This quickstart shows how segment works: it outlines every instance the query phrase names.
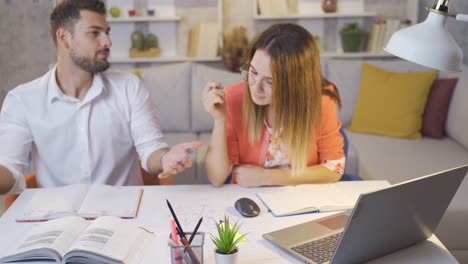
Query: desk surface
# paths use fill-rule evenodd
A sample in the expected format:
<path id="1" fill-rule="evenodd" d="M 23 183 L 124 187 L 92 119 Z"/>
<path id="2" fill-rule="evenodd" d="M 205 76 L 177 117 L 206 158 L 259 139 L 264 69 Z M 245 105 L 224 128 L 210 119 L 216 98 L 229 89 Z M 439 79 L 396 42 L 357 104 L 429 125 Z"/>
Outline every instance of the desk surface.
<path id="1" fill-rule="evenodd" d="M 138 218 L 128 221 L 137 221 L 154 230 L 156 234 L 154 240 L 149 244 L 143 257 L 141 263 L 166 263 L 170 263 L 170 254 L 167 244 L 170 230 L 169 223 L 171 216 L 166 204 L 166 198 L 170 201 L 185 231 L 188 232 L 193 229 L 198 219 L 203 216 L 204 220 L 199 230 L 206 232 L 204 252 L 205 258 L 205 263 L 214 263 L 213 244 L 208 233 L 214 233 L 216 229 L 212 219 L 222 219 L 226 213 L 233 221 L 239 219 L 242 224 L 241 231 L 248 234 L 246 242 L 240 244 L 240 263 L 302 263 L 262 238 L 262 234 L 329 215 L 332 213 L 316 213 L 285 217 L 274 217 L 266 208 L 255 194 L 259 191 L 265 191 L 273 188 L 243 188 L 236 185 L 226 185 L 220 188 L 215 188 L 209 185 L 175 185 L 173 186 L 145 186 Z M 449 252 L 436 237 L 432 236 L 429 240 L 412 247 L 402 250 L 371 262 L 372 263 L 458 263 Z M 26 205 L 35 190 L 31 189 L 25 191 L 5 214 L 0 219 L 0 256 L 4 255 L 9 248 L 20 238 L 24 236 L 34 223 L 16 223 L 15 219 Z M 249 197 L 258 203 L 262 212 L 257 218 L 242 218 L 233 206 L 235 201 L 241 197 Z M 359 193 L 385 186 L 389 183 L 382 181 L 364 181 L 362 182 L 349 182 L 348 194 L 358 197 Z"/>

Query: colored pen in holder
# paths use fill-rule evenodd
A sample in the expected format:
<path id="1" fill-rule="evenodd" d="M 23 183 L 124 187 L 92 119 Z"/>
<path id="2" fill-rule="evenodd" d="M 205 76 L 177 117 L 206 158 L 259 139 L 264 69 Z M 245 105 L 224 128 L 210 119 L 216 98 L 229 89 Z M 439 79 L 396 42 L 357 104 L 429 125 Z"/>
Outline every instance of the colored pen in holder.
<path id="1" fill-rule="evenodd" d="M 171 255 L 171 264 L 185 264 L 200 263 L 204 263 L 204 254 L 203 250 L 205 233 L 203 232 L 197 232 L 193 237 L 192 243 L 187 246 L 182 244 L 176 245 L 173 241 L 170 236 L 168 240 L 168 245 L 170 249 Z M 191 237 L 192 233 L 187 231 L 185 234 L 186 237 Z"/>

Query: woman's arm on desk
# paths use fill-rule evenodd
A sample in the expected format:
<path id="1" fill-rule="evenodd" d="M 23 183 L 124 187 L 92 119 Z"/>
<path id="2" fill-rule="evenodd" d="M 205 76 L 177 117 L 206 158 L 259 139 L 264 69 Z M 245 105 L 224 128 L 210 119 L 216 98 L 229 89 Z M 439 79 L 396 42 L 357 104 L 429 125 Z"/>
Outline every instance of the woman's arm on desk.
<path id="1" fill-rule="evenodd" d="M 267 169 L 250 165 L 240 165 L 235 167 L 232 172 L 236 174 L 236 179 L 238 184 L 244 187 L 273 186 L 293 185 L 317 183 L 331 183 L 336 182 L 340 179 L 341 175 L 322 165 L 316 165 L 307 167 L 302 174 L 293 177 L 290 169 Z"/>

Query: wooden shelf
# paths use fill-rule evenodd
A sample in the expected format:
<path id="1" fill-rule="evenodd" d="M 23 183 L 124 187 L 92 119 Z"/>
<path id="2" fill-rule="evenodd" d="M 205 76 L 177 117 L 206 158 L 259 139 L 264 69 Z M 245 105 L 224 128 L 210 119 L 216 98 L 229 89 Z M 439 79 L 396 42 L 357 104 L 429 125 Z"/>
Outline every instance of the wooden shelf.
<path id="1" fill-rule="evenodd" d="M 164 57 L 142 58 L 119 57 L 114 58 L 110 57 L 109 60 L 110 63 L 149 63 L 170 62 L 180 62 L 184 61 L 203 62 L 214 62 L 221 61 L 221 57 L 220 56 L 212 58 L 197 58 L 181 56 L 176 56 L 172 57 Z"/>
<path id="2" fill-rule="evenodd" d="M 140 22 L 176 22 L 181 20 L 181 17 L 177 16 L 166 16 L 162 17 L 154 16 L 136 16 L 134 17 L 122 17 L 116 18 L 108 17 L 107 20 L 110 23 L 121 23 Z"/>
<path id="3" fill-rule="evenodd" d="M 389 58 L 396 57 L 393 55 L 385 52 L 383 53 L 378 53 L 358 52 L 351 52 L 347 53 L 337 52 L 325 52 L 320 54 L 321 59 L 322 58 Z"/>
<path id="4" fill-rule="evenodd" d="M 273 16 L 258 15 L 254 15 L 254 19 L 257 20 L 281 20 L 304 19 L 312 19 L 335 18 L 348 18 L 371 17 L 376 17 L 378 13 L 372 12 L 361 12 L 357 13 L 336 13 L 314 14 L 293 14 Z"/>

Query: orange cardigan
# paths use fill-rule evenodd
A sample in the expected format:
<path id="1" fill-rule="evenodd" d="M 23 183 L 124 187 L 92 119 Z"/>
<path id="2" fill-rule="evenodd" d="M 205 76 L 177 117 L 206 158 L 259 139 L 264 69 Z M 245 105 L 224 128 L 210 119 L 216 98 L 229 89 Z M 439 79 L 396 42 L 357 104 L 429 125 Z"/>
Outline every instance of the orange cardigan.
<path id="1" fill-rule="evenodd" d="M 228 154 L 230 162 L 234 165 L 242 164 L 246 164 L 264 167 L 266 159 L 267 150 L 270 140 L 270 135 L 265 127 L 261 139 L 250 145 L 246 129 L 242 119 L 242 113 L 243 95 L 246 89 L 244 81 L 231 86 L 225 89 L 225 96 L 227 111 L 226 127 Z M 336 102 L 327 95 L 323 95 L 320 122 L 317 127 L 315 136 L 309 150 L 308 161 L 308 166 L 320 164 L 328 160 L 334 160 L 339 159 L 345 156 L 343 149 L 344 145 L 344 141 L 342 136 L 339 131 L 341 124 L 336 115 Z M 231 183 L 235 183 L 235 177 L 232 177 Z"/>

